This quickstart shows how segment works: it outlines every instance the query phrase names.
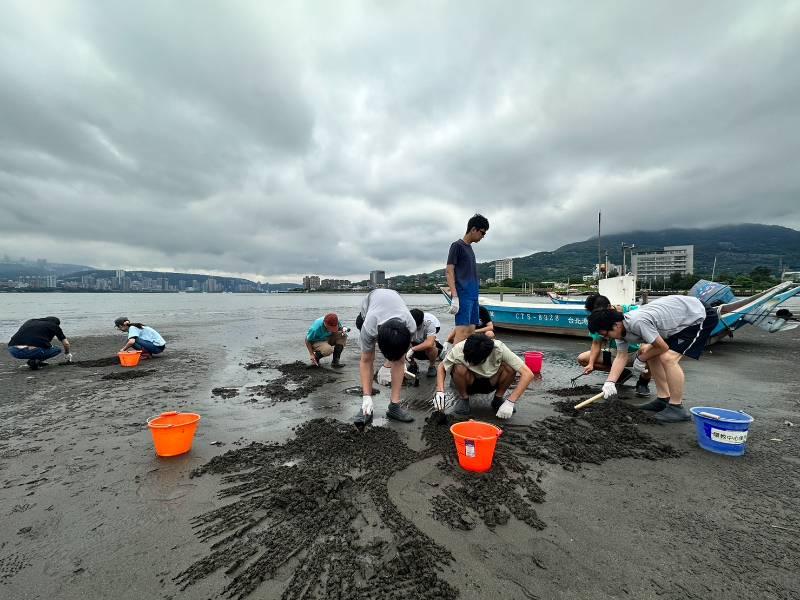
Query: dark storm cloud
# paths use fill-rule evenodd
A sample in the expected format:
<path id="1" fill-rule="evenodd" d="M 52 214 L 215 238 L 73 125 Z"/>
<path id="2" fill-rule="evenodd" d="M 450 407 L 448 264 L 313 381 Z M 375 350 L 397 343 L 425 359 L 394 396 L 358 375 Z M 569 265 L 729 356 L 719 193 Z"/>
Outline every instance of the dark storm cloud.
<path id="1" fill-rule="evenodd" d="M 462 235 L 466 220 L 477 210 L 491 218 L 491 233 L 476 249 L 481 259 L 528 254 L 594 235 L 599 208 L 609 231 L 752 221 L 800 226 L 800 173 L 793 164 L 800 148 L 800 6 L 795 2 L 724 2 L 692 3 L 476 2 L 396 3 L 157 3 L 5 3 L 0 17 L 0 252 L 97 265 L 241 273 L 275 280 L 309 273 L 364 276 L 373 267 L 404 274 L 442 267 L 450 241 Z"/>

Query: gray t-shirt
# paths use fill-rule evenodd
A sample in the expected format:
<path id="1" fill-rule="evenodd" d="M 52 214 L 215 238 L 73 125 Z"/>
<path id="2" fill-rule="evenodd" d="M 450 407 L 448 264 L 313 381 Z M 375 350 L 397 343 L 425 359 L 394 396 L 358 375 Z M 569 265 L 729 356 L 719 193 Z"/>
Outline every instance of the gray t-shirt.
<path id="1" fill-rule="evenodd" d="M 435 336 L 437 333 L 437 329 L 441 328 L 440 320 L 430 313 L 425 312 L 423 315 L 423 320 L 419 327 L 416 328 L 415 332 L 412 336 L 412 344 L 417 345 L 423 342 L 428 337 L 432 335 Z"/>
<path id="2" fill-rule="evenodd" d="M 670 295 L 656 300 L 624 315 L 623 322 L 626 332 L 624 339 L 616 341 L 618 352 L 628 353 L 628 344 L 652 343 L 659 337 L 665 340 L 675 334 L 689 327 L 699 324 L 705 319 L 706 310 L 701 301 L 694 297 L 678 295 Z"/>
<path id="3" fill-rule="evenodd" d="M 363 300 L 360 313 L 364 319 L 360 332 L 360 346 L 362 352 L 374 352 L 377 340 L 379 326 L 389 320 L 397 317 L 404 322 L 408 328 L 409 333 L 413 335 L 416 330 L 416 324 L 405 303 L 396 291 L 385 289 L 376 289 L 369 293 Z"/>

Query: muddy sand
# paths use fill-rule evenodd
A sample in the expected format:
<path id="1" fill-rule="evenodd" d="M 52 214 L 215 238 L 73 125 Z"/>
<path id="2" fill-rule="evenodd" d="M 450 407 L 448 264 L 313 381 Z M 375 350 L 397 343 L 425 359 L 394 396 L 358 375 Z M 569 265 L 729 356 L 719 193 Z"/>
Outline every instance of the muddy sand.
<path id="1" fill-rule="evenodd" d="M 10 598 L 489 598 L 797 598 L 800 555 L 800 446 L 798 408 L 791 357 L 800 339 L 798 332 L 772 337 L 754 331 L 738 334 L 735 343 L 718 345 L 701 362 L 687 364 L 687 401 L 746 410 L 756 417 L 746 455 L 738 459 L 714 455 L 697 448 L 692 423 L 661 427 L 633 407 L 638 400 L 627 385 L 620 400 L 574 411 L 586 390 L 565 392 L 576 369 L 546 363 L 543 379 L 527 392 L 513 421 L 503 424 L 492 472 L 476 475 L 459 469 L 448 427 L 415 407 L 413 425 L 387 423 L 382 417 L 388 393 L 377 396 L 375 426 L 360 434 L 348 422 L 361 400 L 348 394 L 358 384 L 357 355 L 348 347 L 344 372 L 310 369 L 301 363 L 259 358 L 257 347 L 246 361 L 225 357 L 219 348 L 202 350 L 177 340 L 164 355 L 130 370 L 116 365 L 117 337 L 75 338 L 81 368 L 52 365 L 32 373 L 0 350 L 0 595 Z M 192 452 L 179 458 L 155 458 L 145 419 L 166 410 L 192 410 L 203 415 Z M 424 407 L 434 382 L 423 377 L 420 386 L 403 390 L 409 405 Z M 497 422 L 481 401 L 473 401 L 474 417 Z M 578 348 L 573 341 L 564 341 L 565 354 Z"/>

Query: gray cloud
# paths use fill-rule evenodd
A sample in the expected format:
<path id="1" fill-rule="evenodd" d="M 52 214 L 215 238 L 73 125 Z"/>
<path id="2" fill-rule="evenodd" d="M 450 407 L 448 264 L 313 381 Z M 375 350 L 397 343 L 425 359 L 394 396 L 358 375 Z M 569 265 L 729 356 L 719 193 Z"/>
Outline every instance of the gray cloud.
<path id="1" fill-rule="evenodd" d="M 491 219 L 491 233 L 476 249 L 480 260 L 527 254 L 593 235 L 599 208 L 610 231 L 751 221 L 800 227 L 800 174 L 794 164 L 800 145 L 800 6 L 795 2 L 630 2 L 610 4 L 505 2 L 495 6 L 478 2 L 400 3 L 231 3 L 188 7 L 181 3 L 5 3 L 0 10 L 0 239 L 0 252 L 111 267 L 210 270 L 282 281 L 306 273 L 362 277 L 373 267 L 404 274 L 442 268 L 449 242 L 461 235 L 468 216 L 479 210 Z"/>

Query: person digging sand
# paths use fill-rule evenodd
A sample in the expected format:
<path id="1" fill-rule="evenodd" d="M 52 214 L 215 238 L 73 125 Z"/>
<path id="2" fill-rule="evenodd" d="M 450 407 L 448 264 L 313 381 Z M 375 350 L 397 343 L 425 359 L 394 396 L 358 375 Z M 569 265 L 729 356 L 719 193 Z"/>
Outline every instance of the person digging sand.
<path id="1" fill-rule="evenodd" d="M 356 321 L 356 325 L 360 332 L 361 357 L 359 366 L 362 391 L 362 408 L 354 420 L 357 427 L 362 427 L 371 421 L 373 412 L 372 387 L 376 344 L 388 362 L 391 372 L 391 399 L 386 414 L 388 418 L 404 422 L 413 422 L 413 417 L 400 405 L 402 386 L 405 374 L 405 356 L 411 344 L 411 338 L 416 329 L 416 324 L 404 301 L 396 291 L 385 289 L 376 289 L 369 293 L 362 303 L 361 311 Z"/>
<path id="2" fill-rule="evenodd" d="M 633 370 L 640 373 L 645 370 L 645 360 L 655 380 L 658 394 L 656 399 L 638 408 L 645 410 L 656 411 L 655 419 L 663 423 L 690 421 L 690 414 L 683 405 L 683 398 L 685 377 L 679 361 L 685 356 L 698 360 L 711 334 L 718 322 L 718 315 L 714 308 L 706 308 L 696 297 L 673 295 L 657 299 L 633 312 L 625 314 L 613 307 L 599 309 L 592 312 L 588 319 L 588 331 L 616 341 L 617 352 L 607 380 L 603 387 L 605 399 L 617 395 L 616 384 L 628 360 L 629 345 L 633 343 L 650 344 L 648 349 L 640 351 L 633 364 Z"/>
<path id="3" fill-rule="evenodd" d="M 532 371 L 525 365 L 522 359 L 512 352 L 501 342 L 490 338 L 484 334 L 473 334 L 465 340 L 455 345 L 445 357 L 438 367 L 436 392 L 433 399 L 434 410 L 444 411 L 446 402 L 444 389 L 447 372 L 451 373 L 453 383 L 459 396 L 459 400 L 454 408 L 454 414 L 465 416 L 470 414 L 469 395 L 476 393 L 489 393 L 494 391 L 494 398 L 490 404 L 499 419 L 508 419 L 513 415 L 516 403 L 534 378 Z M 515 379 L 516 372 L 520 375 L 519 383 L 509 397 L 505 398 L 506 392 Z"/>
<path id="4" fill-rule="evenodd" d="M 429 364 L 427 372 L 427 377 L 434 377 L 436 374 L 436 368 L 435 364 L 440 352 L 443 348 L 441 343 L 437 339 L 437 335 L 441 327 L 439 320 L 433 315 L 418 309 L 412 309 L 410 312 L 417 326 L 412 338 L 411 347 L 407 353 L 406 358 L 409 362 L 413 360 L 428 360 Z"/>
<path id="5" fill-rule="evenodd" d="M 305 342 L 312 365 L 320 366 L 320 360 L 324 357 L 333 355 L 331 367 L 336 368 L 341 368 L 345 365 L 339 361 L 347 340 L 347 333 L 349 329 L 343 327 L 335 313 L 329 313 L 322 317 L 316 319 L 309 328 L 305 338 Z"/>
<path id="6" fill-rule="evenodd" d="M 126 352 L 132 350 L 142 350 L 141 358 L 145 359 L 163 352 L 166 347 L 166 342 L 158 332 L 154 329 L 141 323 L 133 323 L 126 317 L 118 317 L 114 322 L 116 328 L 121 331 L 127 333 L 128 339 L 125 345 L 121 348 L 120 352 Z"/>
<path id="7" fill-rule="evenodd" d="M 53 347 L 51 342 L 54 337 L 62 344 L 66 363 L 72 363 L 72 357 L 70 343 L 60 327 L 60 320 L 56 317 L 50 316 L 42 318 L 31 319 L 23 323 L 8 343 L 8 351 L 15 358 L 27 361 L 28 367 L 32 370 L 37 370 L 46 365 L 45 361 L 59 354 L 61 349 Z"/>

